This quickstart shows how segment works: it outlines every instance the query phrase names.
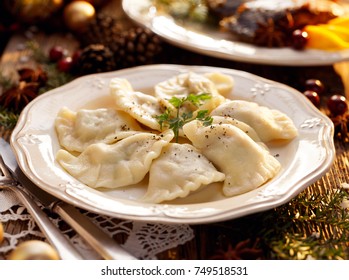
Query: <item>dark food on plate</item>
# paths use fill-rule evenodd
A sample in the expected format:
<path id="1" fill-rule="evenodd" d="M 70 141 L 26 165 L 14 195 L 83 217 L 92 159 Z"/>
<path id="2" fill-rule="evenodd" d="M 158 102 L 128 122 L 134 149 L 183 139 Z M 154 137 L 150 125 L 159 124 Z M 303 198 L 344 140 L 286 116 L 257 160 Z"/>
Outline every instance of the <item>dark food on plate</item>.
<path id="1" fill-rule="evenodd" d="M 206 1 L 211 13 L 221 19 L 230 16 L 234 14 L 241 5 L 252 0 L 206 0 Z"/>
<path id="2" fill-rule="evenodd" d="M 299 1 L 295 0 L 247 0 L 243 1 L 227 0 L 206 0 L 211 13 L 219 17 L 221 26 L 228 31 L 237 36 L 239 40 L 261 46 L 272 47 L 281 47 L 290 46 L 293 31 L 302 28 L 306 25 L 311 25 L 324 23 L 338 16 L 342 12 L 339 6 L 331 1 L 307 1 L 303 0 Z"/>

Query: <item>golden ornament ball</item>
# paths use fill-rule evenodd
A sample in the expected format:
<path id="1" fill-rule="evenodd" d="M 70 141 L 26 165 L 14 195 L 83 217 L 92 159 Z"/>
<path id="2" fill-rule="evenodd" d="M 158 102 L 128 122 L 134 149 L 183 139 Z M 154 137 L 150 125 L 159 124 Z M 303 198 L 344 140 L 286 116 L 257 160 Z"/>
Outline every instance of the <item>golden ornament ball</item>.
<path id="1" fill-rule="evenodd" d="M 8 258 L 10 260 L 60 260 L 59 256 L 57 252 L 52 246 L 47 243 L 43 241 L 37 240 L 28 240 L 30 241 L 25 241 L 17 246 L 10 254 Z"/>
<path id="2" fill-rule="evenodd" d="M 3 240 L 4 238 L 4 232 L 2 223 L 0 221 L 0 245 Z"/>
<path id="3" fill-rule="evenodd" d="M 4 8 L 18 21 L 23 23 L 34 24 L 42 22 L 50 18 L 56 11 L 57 13 L 62 6 L 63 8 L 64 0 L 4 0 L 3 3 Z"/>
<path id="4" fill-rule="evenodd" d="M 105 5 L 112 0 L 83 0 L 87 2 L 88 2 L 94 6 L 96 8 L 97 6 L 97 8 L 101 6 Z M 72 0 L 75 1 L 80 1 L 78 0 Z"/>
<path id="5" fill-rule="evenodd" d="M 70 3 L 64 8 L 63 14 L 64 20 L 64 21 L 66 25 L 71 31 L 78 32 L 83 32 L 87 27 L 90 22 L 95 18 L 96 12 L 94 6 L 88 2 L 84 1 L 74 1 Z"/>

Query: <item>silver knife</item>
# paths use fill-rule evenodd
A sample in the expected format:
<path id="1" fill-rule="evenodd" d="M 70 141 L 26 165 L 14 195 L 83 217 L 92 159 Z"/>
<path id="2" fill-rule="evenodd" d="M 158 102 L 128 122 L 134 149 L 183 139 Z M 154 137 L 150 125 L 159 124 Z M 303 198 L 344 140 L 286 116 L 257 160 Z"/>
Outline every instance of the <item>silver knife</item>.
<path id="1" fill-rule="evenodd" d="M 53 212 L 57 214 L 75 230 L 89 245 L 105 259 L 110 260 L 134 260 L 138 259 L 128 252 L 107 234 L 98 227 L 89 219 L 74 207 L 58 199 L 35 185 L 22 171 L 18 165 L 16 158 L 9 143 L 2 139 L 0 139 L 0 146 L 2 151 L 2 155 L 5 163 L 14 176 L 30 193 L 36 199 Z"/>
<path id="2" fill-rule="evenodd" d="M 27 193 L 23 189 L 19 187 L 18 182 L 13 177 L 10 171 L 5 164 L 3 160 L 2 156 L 0 156 L 0 160 L 1 170 L 6 179 L 2 181 L 1 189 L 10 189 L 18 198 L 23 204 L 31 215 L 42 232 L 46 237 L 49 242 L 54 248 L 57 252 L 61 260 L 80 260 L 84 258 L 80 253 L 69 240 L 57 227 L 49 218 L 46 214 Z"/>

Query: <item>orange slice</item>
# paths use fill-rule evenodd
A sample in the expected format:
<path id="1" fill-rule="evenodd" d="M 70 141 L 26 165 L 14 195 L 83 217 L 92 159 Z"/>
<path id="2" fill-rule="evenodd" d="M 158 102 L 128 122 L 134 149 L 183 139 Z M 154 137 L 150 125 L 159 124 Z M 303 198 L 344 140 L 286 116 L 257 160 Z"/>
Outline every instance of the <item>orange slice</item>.
<path id="1" fill-rule="evenodd" d="M 338 17 L 328 21 L 327 24 L 332 25 L 336 25 L 345 27 L 349 27 L 349 16 L 344 16 L 342 17 Z"/>
<path id="2" fill-rule="evenodd" d="M 343 40 L 349 42 L 349 28 L 339 25 L 334 25 L 327 24 L 323 25 L 320 25 L 331 32 L 335 33 L 337 35 Z"/>
<path id="3" fill-rule="evenodd" d="M 309 48 L 325 50 L 333 51 L 346 49 L 349 48 L 349 42 L 344 41 L 342 38 L 335 33 L 322 26 L 313 25 L 309 25 L 304 28 L 304 29 L 308 34 L 309 35 L 309 39 L 306 47 Z"/>

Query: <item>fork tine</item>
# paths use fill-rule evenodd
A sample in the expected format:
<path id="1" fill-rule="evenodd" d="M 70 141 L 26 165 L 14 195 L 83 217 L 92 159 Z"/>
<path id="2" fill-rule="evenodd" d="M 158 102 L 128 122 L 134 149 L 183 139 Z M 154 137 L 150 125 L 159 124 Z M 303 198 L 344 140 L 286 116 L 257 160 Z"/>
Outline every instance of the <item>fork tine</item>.
<path id="1" fill-rule="evenodd" d="M 0 183 L 3 184 L 7 184 L 12 182 L 15 181 L 12 177 L 12 176 L 5 164 L 1 155 L 0 153 L 0 167 L 1 171 L 4 176 L 4 180 L 3 178 Z"/>

